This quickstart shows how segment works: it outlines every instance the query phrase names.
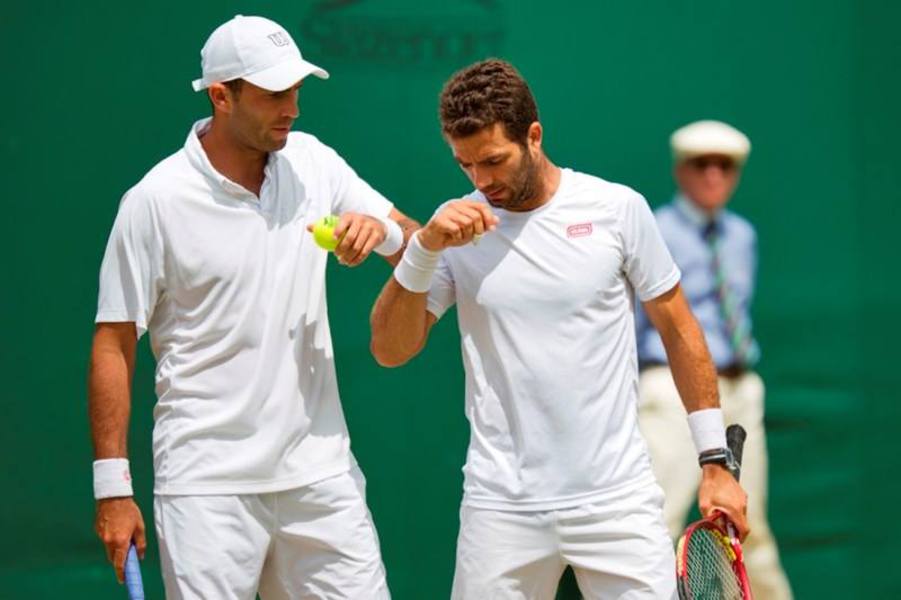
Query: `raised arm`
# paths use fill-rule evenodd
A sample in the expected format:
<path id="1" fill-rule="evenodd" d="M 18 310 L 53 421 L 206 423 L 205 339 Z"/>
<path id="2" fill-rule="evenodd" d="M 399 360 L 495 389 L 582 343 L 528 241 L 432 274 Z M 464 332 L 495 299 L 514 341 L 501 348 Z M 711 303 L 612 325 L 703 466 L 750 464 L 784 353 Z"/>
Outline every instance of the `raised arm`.
<path id="1" fill-rule="evenodd" d="M 649 318 L 661 335 L 675 383 L 687 412 L 691 414 L 702 410 L 719 408 L 719 402 L 716 370 L 708 351 L 702 330 L 693 315 L 679 285 L 676 285 L 672 290 L 643 304 Z M 747 498 L 744 491 L 726 468 L 718 464 L 705 464 L 698 494 L 699 508 L 705 517 L 715 510 L 723 511 L 736 526 L 743 539 L 749 531 L 746 516 Z M 721 417 L 717 417 L 721 428 L 723 424 Z"/>
<path id="2" fill-rule="evenodd" d="M 497 219 L 486 205 L 474 201 L 460 200 L 447 203 L 425 226 L 411 237 L 408 246 L 393 275 L 384 286 L 374 305 L 370 320 L 372 329 L 371 352 L 381 366 L 393 367 L 404 364 L 423 348 L 436 317 L 427 311 L 427 298 L 430 281 L 442 251 L 449 247 L 464 245 L 495 227 Z"/>
<path id="3" fill-rule="evenodd" d="M 427 292 L 419 293 L 412 292 L 399 284 L 393 275 L 385 284 L 373 307 L 370 320 L 372 334 L 370 348 L 373 355 L 379 364 L 386 367 L 401 366 L 421 351 L 425 344 L 430 330 L 437 318 L 426 310 Z"/>
<path id="4" fill-rule="evenodd" d="M 121 323 L 101 323 L 96 326 L 93 341 L 88 383 L 90 424 L 95 458 L 108 475 L 115 462 L 110 459 L 127 459 L 127 436 L 131 399 L 130 389 L 134 368 L 137 337 L 134 322 Z M 122 494 L 97 500 L 95 530 L 105 545 L 108 558 L 115 568 L 117 578 L 121 583 L 124 579 L 124 564 L 130 541 L 134 540 L 139 556 L 143 557 L 146 546 L 145 528 L 141 512 L 131 496 L 130 481 L 119 483 L 107 481 L 107 485 L 123 489 Z M 115 465 L 117 476 L 125 478 L 128 471 Z M 100 479 L 105 478 L 101 471 Z"/>

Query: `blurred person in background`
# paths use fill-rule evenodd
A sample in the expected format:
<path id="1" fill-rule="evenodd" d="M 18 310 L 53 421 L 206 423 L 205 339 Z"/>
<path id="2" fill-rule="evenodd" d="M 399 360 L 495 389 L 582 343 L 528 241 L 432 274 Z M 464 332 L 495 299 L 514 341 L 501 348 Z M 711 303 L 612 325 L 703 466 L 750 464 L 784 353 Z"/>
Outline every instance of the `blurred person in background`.
<path id="1" fill-rule="evenodd" d="M 748 495 L 748 518 L 751 534 L 744 543 L 745 561 L 756 598 L 763 600 L 787 600 L 792 597 L 789 584 L 780 563 L 777 546 L 767 521 L 767 458 L 764 424 L 764 384 L 754 368 L 761 354 L 752 333 L 750 310 L 757 268 L 757 242 L 755 230 L 747 220 L 725 209 L 735 190 L 751 147 L 748 137 L 729 125 L 716 121 L 698 121 L 676 130 L 671 137 L 677 193 L 673 201 L 654 212 L 661 232 L 682 274 L 682 287 L 694 313 L 704 331 L 707 344 L 717 369 L 720 402 L 726 423 L 740 423 L 747 430 L 741 482 Z M 685 411 L 671 373 L 662 340 L 645 313 L 640 309 L 638 315 L 639 395 L 639 421 L 651 453 L 653 469 L 665 493 L 665 519 L 673 538 L 680 536 L 698 489 L 701 473 L 694 459 L 695 449 L 685 419 Z"/>

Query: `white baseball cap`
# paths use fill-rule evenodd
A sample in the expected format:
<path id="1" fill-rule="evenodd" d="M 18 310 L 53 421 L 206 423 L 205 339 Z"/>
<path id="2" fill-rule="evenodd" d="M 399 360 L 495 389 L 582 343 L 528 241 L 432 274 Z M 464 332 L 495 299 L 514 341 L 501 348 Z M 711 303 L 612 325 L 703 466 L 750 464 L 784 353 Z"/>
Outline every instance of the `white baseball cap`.
<path id="1" fill-rule="evenodd" d="M 209 37 L 201 51 L 202 78 L 192 81 L 193 90 L 200 91 L 214 83 L 242 79 L 269 91 L 281 91 L 289 88 L 310 74 L 325 79 L 330 75 L 321 68 L 304 60 L 297 46 L 286 30 L 276 23 L 263 17 L 238 15 L 217 28 Z"/>
<path id="2" fill-rule="evenodd" d="M 675 131 L 671 136 L 670 141 L 675 161 L 679 162 L 699 156 L 713 154 L 725 155 L 731 158 L 739 164 L 743 164 L 747 158 L 751 148 L 751 143 L 747 136 L 733 127 L 723 122 L 711 120 L 702 120 L 687 125 Z"/>

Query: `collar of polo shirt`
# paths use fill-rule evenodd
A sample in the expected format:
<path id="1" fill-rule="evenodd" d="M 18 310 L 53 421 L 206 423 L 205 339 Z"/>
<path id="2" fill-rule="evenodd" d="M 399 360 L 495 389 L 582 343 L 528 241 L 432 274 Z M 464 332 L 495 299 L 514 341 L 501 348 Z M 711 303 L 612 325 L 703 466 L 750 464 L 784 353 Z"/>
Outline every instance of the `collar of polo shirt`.
<path id="1" fill-rule="evenodd" d="M 254 194 L 239 184 L 231 180 L 215 169 L 203 148 L 200 139 L 210 128 L 212 121 L 212 117 L 207 117 L 196 122 L 192 127 L 185 145 L 186 153 L 193 166 L 229 194 L 235 196 L 239 196 L 255 203 L 259 203 L 259 198 Z M 267 179 L 271 177 L 273 167 L 277 159 L 277 152 L 270 152 L 267 157 L 267 162 L 264 168 L 264 174 Z"/>

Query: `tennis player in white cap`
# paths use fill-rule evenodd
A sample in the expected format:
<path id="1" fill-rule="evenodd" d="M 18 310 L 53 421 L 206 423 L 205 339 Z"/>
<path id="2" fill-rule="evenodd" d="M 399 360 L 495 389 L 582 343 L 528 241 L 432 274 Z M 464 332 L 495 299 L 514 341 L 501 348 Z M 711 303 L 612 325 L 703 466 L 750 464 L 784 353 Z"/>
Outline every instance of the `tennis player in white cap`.
<path id="1" fill-rule="evenodd" d="M 718 374 L 719 398 L 726 423 L 741 423 L 747 430 L 741 481 L 748 494 L 748 522 L 752 533 L 743 544 L 745 562 L 756 598 L 763 600 L 788 600 L 792 597 L 788 581 L 780 565 L 778 550 L 766 518 L 767 464 L 764 424 L 764 386 L 754 367 L 760 354 L 751 328 L 750 309 L 756 274 L 756 234 L 751 223 L 726 208 L 736 187 L 752 146 L 746 135 L 726 123 L 708 120 L 690 123 L 671 134 L 675 178 L 679 188 L 674 200 L 654 212 L 662 235 L 683 274 L 682 288 L 703 331 Z M 665 517 L 672 536 L 676 537 L 684 526 L 695 497 L 700 479 L 691 436 L 661 338 L 644 312 L 639 312 L 637 337 L 640 366 L 639 391 L 640 425 L 649 445 L 655 474 L 665 493 Z"/>
<path id="2" fill-rule="evenodd" d="M 143 516 L 132 498 L 126 443 L 136 339 L 148 331 L 157 363 L 153 445 L 155 480 L 154 520 L 160 545 L 165 592 L 169 599 L 239 600 L 306 598 L 380 599 L 389 597 L 376 531 L 365 502 L 365 483 L 349 447 L 348 433 L 339 400 L 324 288 L 327 253 L 315 246 L 306 227 L 324 215 L 339 214 L 337 258 L 346 265 L 360 264 L 373 250 L 395 262 L 405 238 L 401 226 L 416 227 L 356 174 L 335 151 L 308 134 L 291 131 L 298 114 L 298 92 L 306 76 L 329 77 L 325 70 L 303 59 L 291 36 L 279 25 L 265 18 L 237 16 L 214 31 L 201 51 L 203 74 L 192 86 L 209 94 L 213 116 L 193 124 L 183 148 L 154 167 L 122 200 L 103 260 L 90 373 L 90 413 L 95 453 L 94 485 L 97 508 L 96 527 L 120 580 L 128 543 L 133 540 L 142 555 L 145 545 Z"/>

